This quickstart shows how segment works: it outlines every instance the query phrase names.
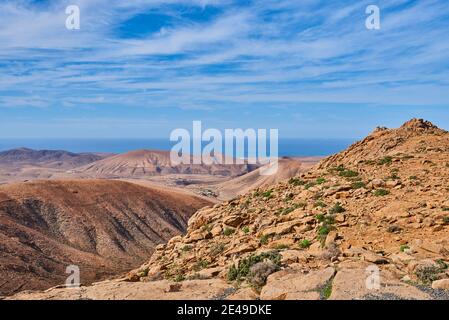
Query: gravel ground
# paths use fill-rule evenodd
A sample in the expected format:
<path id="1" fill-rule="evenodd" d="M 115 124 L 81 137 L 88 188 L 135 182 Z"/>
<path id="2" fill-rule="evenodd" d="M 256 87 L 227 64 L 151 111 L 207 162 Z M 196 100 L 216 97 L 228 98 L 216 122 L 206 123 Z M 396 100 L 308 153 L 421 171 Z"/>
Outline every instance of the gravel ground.
<path id="1" fill-rule="evenodd" d="M 449 300 L 449 290 L 437 290 L 431 288 L 431 287 L 420 285 L 415 286 L 422 291 L 430 295 L 433 299 L 438 300 Z"/>
<path id="2" fill-rule="evenodd" d="M 449 302 L 449 290 L 437 290 L 433 289 L 430 287 L 422 285 L 415 285 L 418 289 L 428 294 L 432 297 L 433 300 L 448 300 Z M 403 300 L 403 299 L 393 294 L 385 293 L 387 294 L 381 294 L 377 295 L 371 294 L 364 296 L 362 300 Z"/>

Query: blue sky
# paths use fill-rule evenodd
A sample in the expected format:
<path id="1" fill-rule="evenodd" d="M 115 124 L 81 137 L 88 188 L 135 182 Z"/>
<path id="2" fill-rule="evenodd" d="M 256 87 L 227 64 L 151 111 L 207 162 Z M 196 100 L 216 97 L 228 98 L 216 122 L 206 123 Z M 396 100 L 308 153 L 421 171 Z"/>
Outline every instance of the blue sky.
<path id="1" fill-rule="evenodd" d="M 0 7 L 0 138 L 52 137 L 93 138 L 137 138 L 168 137 L 171 130 L 177 128 L 190 128 L 193 120 L 203 120 L 204 127 L 223 128 L 279 128 L 281 137 L 320 137 L 343 138 L 362 137 L 378 125 L 395 127 L 412 117 L 424 117 L 449 130 L 449 2 L 445 0 L 372 0 L 368 1 L 282 0 L 253 1 L 249 0 L 56 0 L 50 1 L 2 0 Z M 372 3 L 381 8 L 381 30 L 373 31 L 365 29 L 365 9 Z M 77 4 L 81 10 L 81 30 L 65 29 L 65 6 Z"/>

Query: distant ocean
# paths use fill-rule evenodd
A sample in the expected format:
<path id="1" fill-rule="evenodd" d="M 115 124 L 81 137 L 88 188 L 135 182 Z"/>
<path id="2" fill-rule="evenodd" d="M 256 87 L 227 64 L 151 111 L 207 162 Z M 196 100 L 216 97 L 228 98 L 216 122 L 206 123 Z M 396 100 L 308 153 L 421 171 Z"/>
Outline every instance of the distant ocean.
<path id="1" fill-rule="evenodd" d="M 39 150 L 63 150 L 77 153 L 82 152 L 94 152 L 121 153 L 139 149 L 162 150 L 170 150 L 175 143 L 165 139 L 0 139 L 0 151 L 24 147 Z M 279 139 L 279 155 L 292 157 L 299 156 L 325 156 L 340 152 L 356 141 L 353 139 Z"/>

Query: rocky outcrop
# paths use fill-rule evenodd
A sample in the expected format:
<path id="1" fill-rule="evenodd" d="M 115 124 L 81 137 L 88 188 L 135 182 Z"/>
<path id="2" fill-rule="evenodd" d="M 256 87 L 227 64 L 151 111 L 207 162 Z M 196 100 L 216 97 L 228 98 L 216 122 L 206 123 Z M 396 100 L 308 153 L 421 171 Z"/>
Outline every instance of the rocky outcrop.
<path id="1" fill-rule="evenodd" d="M 174 238 L 165 245 L 159 246 L 148 262 L 127 275 L 128 281 L 144 282 L 164 279 L 173 282 L 197 280 L 203 277 L 222 280 L 237 288 L 236 297 L 252 297 L 254 292 L 263 299 L 430 299 L 449 295 L 433 294 L 432 282 L 437 289 L 444 287 L 449 276 L 449 201 L 447 197 L 449 182 L 449 134 L 422 120 L 412 120 L 400 128 L 392 130 L 381 128 L 340 154 L 327 158 L 308 172 L 276 185 L 259 188 L 234 199 L 197 212 L 191 219 L 185 236 Z M 248 291 L 249 286 L 257 291 Z"/>

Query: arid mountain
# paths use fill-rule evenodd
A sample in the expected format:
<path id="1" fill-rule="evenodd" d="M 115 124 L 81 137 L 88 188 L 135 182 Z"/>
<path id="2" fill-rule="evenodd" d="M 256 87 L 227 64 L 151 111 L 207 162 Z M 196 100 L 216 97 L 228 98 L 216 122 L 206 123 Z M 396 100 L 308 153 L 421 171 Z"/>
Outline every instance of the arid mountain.
<path id="1" fill-rule="evenodd" d="M 73 153 L 65 151 L 55 150 L 34 150 L 26 148 L 20 148 L 11 150 L 0 152 L 0 166 L 15 167 L 23 166 L 25 165 L 40 166 L 48 168 L 52 168 L 69 169 L 85 165 L 105 158 L 108 154 L 82 153 Z"/>
<path id="2" fill-rule="evenodd" d="M 185 231 L 188 218 L 198 209 L 209 204 L 206 200 L 173 191 L 153 189 L 121 181 L 77 180 L 73 181 L 40 181 L 0 186 L 0 294 L 5 295 L 28 289 L 45 289 L 55 285 L 63 284 L 68 275 L 64 273 L 68 265 L 79 265 L 81 273 L 81 282 L 87 283 L 118 274 L 142 263 L 153 252 L 154 247 Z"/>
<path id="3" fill-rule="evenodd" d="M 309 171 L 287 181 L 247 193 L 234 200 L 199 210 L 189 221 L 187 235 L 174 237 L 165 245 L 158 246 L 150 261 L 128 275 L 127 282 L 114 280 L 75 291 L 61 289 L 43 293 L 17 295 L 14 299 L 77 299 L 81 298 L 106 299 L 179 299 L 193 297 L 200 291 L 202 299 L 261 299 L 265 300 L 306 299 L 449 299 L 449 197 L 449 133 L 423 120 L 414 119 L 398 129 L 379 129 L 344 152 L 326 159 Z"/>
<path id="4" fill-rule="evenodd" d="M 77 172 L 87 174 L 97 178 L 139 178 L 147 176 L 174 174 L 206 174 L 226 176 L 238 176 L 254 170 L 256 166 L 246 164 L 240 165 L 225 165 L 217 163 L 211 165 L 197 164 L 187 165 L 189 164 L 172 165 L 170 159 L 170 151 L 165 151 L 140 150 L 114 156 L 88 165 L 77 169 Z"/>
<path id="5" fill-rule="evenodd" d="M 306 158 L 283 158 L 278 161 L 278 168 L 276 174 L 270 175 L 261 175 L 261 170 L 264 170 L 264 167 L 258 169 L 246 174 L 221 183 L 216 187 L 216 191 L 221 199 L 232 199 L 239 195 L 241 195 L 258 188 L 270 186 L 289 179 L 309 170 L 314 165 L 319 161 L 320 157 L 310 157 Z"/>

